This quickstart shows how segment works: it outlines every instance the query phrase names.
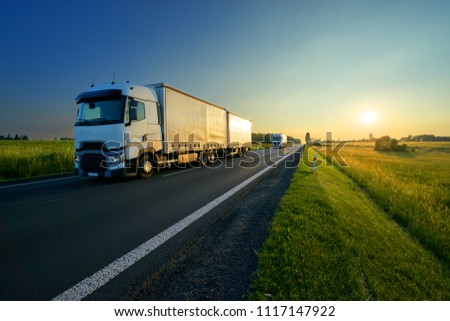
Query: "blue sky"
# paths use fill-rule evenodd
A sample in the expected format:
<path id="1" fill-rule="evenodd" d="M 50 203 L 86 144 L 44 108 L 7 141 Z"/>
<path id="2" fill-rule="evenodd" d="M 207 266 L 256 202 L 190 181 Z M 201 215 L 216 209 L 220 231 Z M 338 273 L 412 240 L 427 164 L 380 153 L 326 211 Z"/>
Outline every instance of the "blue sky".
<path id="1" fill-rule="evenodd" d="M 410 134 L 431 133 L 450 136 L 450 1 L 255 1 L 186 0 L 182 1 L 22 1 L 3 1 L 0 5 L 0 83 L 2 90 L 0 97 L 0 134 L 26 134 L 32 138 L 49 138 L 73 135 L 73 125 L 76 112 L 74 97 L 93 82 L 100 83 L 111 81 L 114 73 L 116 81 L 129 81 L 139 84 L 164 82 L 222 106 L 253 121 L 253 130 L 260 132 L 283 132 L 303 139 L 307 130 L 315 137 L 325 138 L 326 131 L 331 131 L 336 139 L 365 138 L 372 131 L 376 137 L 387 134 L 398 138 Z M 370 111 L 377 116 L 370 122 L 361 121 L 361 114 Z"/>

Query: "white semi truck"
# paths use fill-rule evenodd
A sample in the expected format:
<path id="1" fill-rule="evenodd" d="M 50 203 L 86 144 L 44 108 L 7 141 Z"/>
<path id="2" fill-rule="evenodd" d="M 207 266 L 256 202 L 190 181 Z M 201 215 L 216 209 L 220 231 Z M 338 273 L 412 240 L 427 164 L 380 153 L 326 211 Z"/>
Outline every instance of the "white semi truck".
<path id="1" fill-rule="evenodd" d="M 233 155 L 243 155 L 251 148 L 251 121 L 240 117 L 228 111 L 224 108 L 188 94 L 165 83 L 140 86 L 116 82 L 91 87 L 77 96 L 76 100 L 79 107 L 74 130 L 75 146 L 75 173 L 83 176 L 106 177 L 137 176 L 148 177 L 157 169 L 169 167 L 173 164 L 196 162 L 202 165 L 215 162 L 218 158 Z"/>
<path id="2" fill-rule="evenodd" d="M 272 148 L 283 148 L 286 146 L 287 142 L 287 135 L 281 133 L 277 133 L 272 135 Z"/>

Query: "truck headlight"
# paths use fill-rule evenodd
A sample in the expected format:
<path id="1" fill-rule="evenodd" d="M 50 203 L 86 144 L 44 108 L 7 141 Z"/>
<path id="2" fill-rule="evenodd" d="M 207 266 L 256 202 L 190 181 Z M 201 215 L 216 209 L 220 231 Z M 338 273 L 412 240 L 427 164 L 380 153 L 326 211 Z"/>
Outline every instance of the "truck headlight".
<path id="1" fill-rule="evenodd" d="M 80 156 L 77 154 L 75 154 L 74 163 L 74 167 L 78 169 L 79 168 L 80 160 Z"/>
<path id="2" fill-rule="evenodd" d="M 107 161 L 109 167 L 114 167 L 119 165 L 122 161 L 122 156 L 118 154 L 110 156 L 108 156 L 106 157 Z"/>

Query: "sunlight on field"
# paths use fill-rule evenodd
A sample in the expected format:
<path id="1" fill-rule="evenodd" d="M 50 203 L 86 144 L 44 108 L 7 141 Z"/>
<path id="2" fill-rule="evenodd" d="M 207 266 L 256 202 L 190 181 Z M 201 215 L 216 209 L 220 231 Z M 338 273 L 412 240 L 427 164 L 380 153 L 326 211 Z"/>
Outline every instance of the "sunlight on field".
<path id="1" fill-rule="evenodd" d="M 73 141 L 0 141 L 0 180 L 32 177 L 56 174 L 65 173 L 73 171 L 74 157 L 74 150 Z"/>
<path id="2" fill-rule="evenodd" d="M 255 292 L 251 294 L 251 299 L 266 299 L 266 292 L 278 300 L 450 300 L 450 220 L 449 216 L 450 198 L 450 170 L 450 143 L 412 143 L 408 147 L 415 147 L 415 152 L 399 152 L 383 153 L 373 151 L 373 143 L 350 143 L 340 151 L 349 167 L 321 165 L 313 174 L 305 159 L 299 167 L 275 215 L 270 234 L 259 256 L 259 266 L 254 281 Z M 310 153 L 319 154 L 319 159 L 323 160 L 319 152 L 310 148 Z"/>
<path id="3" fill-rule="evenodd" d="M 360 146 L 351 145 L 344 147 L 340 152 L 341 156 L 345 159 L 348 165 L 344 170 L 347 174 L 370 194 L 380 205 L 387 212 L 407 230 L 433 251 L 439 258 L 450 264 L 450 221 L 449 217 L 450 199 L 450 143 L 439 143 L 419 142 L 407 144 L 409 148 L 414 147 L 416 152 L 374 152 L 367 143 Z"/>

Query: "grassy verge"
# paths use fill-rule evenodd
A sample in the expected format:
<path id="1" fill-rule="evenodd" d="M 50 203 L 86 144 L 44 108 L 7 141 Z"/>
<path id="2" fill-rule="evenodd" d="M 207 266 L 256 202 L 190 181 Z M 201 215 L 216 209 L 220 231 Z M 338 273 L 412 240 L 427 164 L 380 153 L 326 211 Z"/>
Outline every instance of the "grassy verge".
<path id="1" fill-rule="evenodd" d="M 371 149 L 352 146 L 343 148 L 340 153 L 349 166 L 343 168 L 344 172 L 356 182 L 359 186 L 363 187 L 380 206 L 422 244 L 431 251 L 448 266 L 450 266 L 450 175 L 449 167 L 450 161 L 450 143 L 413 143 L 416 152 L 376 152 Z"/>
<path id="2" fill-rule="evenodd" d="M 33 177 L 56 174 L 65 173 L 73 171 L 74 153 L 73 141 L 0 141 L 0 181 L 12 179 Z"/>
<path id="3" fill-rule="evenodd" d="M 446 266 L 386 214 L 384 210 L 370 198 L 367 192 L 341 171 L 334 167 L 320 167 L 315 173 L 311 173 L 311 169 L 301 163 L 294 176 L 289 189 L 283 198 L 275 215 L 270 234 L 259 256 L 259 265 L 253 284 L 255 291 L 251 294 L 250 299 L 265 299 L 268 293 L 278 300 L 450 300 L 450 274 Z"/>

